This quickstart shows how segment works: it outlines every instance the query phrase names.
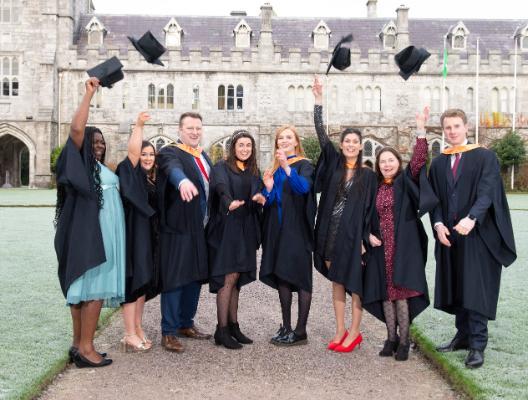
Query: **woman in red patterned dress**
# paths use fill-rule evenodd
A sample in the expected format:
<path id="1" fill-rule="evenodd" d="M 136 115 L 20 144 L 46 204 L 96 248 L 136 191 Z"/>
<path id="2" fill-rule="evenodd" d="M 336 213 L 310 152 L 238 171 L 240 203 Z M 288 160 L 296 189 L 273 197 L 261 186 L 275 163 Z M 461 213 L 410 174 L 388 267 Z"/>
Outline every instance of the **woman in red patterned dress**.
<path id="1" fill-rule="evenodd" d="M 388 337 L 379 356 L 392 356 L 395 352 L 395 358 L 400 361 L 407 360 L 409 351 L 409 327 L 412 319 L 429 305 L 425 268 L 427 252 L 427 236 L 419 218 L 436 204 L 436 199 L 426 181 L 425 168 L 429 148 L 425 136 L 425 124 L 430 114 L 427 106 L 422 113 L 417 114 L 416 119 L 417 126 L 416 141 L 411 161 L 405 171 L 402 168 L 402 157 L 393 147 L 385 147 L 377 154 L 375 167 L 379 182 L 376 198 L 376 211 L 371 226 L 372 232 L 368 238 L 372 247 L 366 269 L 364 308 L 386 323 Z M 399 327 L 399 338 L 397 333 Z"/>

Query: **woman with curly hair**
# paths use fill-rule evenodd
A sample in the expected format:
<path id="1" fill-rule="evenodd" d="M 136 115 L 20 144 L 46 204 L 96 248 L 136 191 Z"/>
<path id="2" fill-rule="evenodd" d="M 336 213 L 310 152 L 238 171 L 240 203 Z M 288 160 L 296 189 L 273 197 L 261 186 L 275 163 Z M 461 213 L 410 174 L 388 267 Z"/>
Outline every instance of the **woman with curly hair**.
<path id="1" fill-rule="evenodd" d="M 86 126 L 91 100 L 99 85 L 98 78 L 91 78 L 86 81 L 86 92 L 72 120 L 69 138 L 57 162 L 57 195 L 55 248 L 59 265 L 58 271 L 61 288 L 71 311 L 73 326 L 73 344 L 69 351 L 70 357 L 79 368 L 90 367 L 101 367 L 111 364 L 111 360 L 95 350 L 93 340 L 102 306 L 117 307 L 124 300 L 125 272 L 125 232 L 123 208 L 118 190 L 119 181 L 116 175 L 104 165 L 106 146 L 102 133 L 98 128 Z"/>

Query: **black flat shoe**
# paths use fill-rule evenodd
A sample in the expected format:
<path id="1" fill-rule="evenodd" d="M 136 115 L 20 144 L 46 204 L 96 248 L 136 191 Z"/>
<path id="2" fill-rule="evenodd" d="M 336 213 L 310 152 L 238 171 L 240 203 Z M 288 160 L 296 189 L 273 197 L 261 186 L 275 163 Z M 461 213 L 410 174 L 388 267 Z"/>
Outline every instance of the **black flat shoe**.
<path id="1" fill-rule="evenodd" d="M 74 362 L 74 356 L 77 352 L 78 354 L 78 348 L 73 346 L 72 345 L 69 349 L 68 353 L 69 357 L 69 361 L 70 363 Z M 101 353 L 97 353 L 102 357 L 105 358 L 107 357 L 107 353 L 105 352 Z"/>
<path id="2" fill-rule="evenodd" d="M 467 339 L 462 339 L 455 336 L 449 343 L 446 343 L 438 346 L 436 349 L 439 352 L 452 352 L 460 350 L 465 350 L 469 349 L 469 344 Z"/>
<path id="3" fill-rule="evenodd" d="M 398 342 L 396 341 L 392 341 L 386 340 L 384 343 L 383 349 L 379 352 L 379 356 L 384 357 L 392 357 L 396 351 L 398 347 Z"/>
<path id="4" fill-rule="evenodd" d="M 113 361 L 110 359 L 103 358 L 101 362 L 97 363 L 94 363 L 89 360 L 81 355 L 81 354 L 77 352 L 74 356 L 73 360 L 77 368 L 93 368 L 104 367 L 110 365 Z"/>
<path id="5" fill-rule="evenodd" d="M 294 331 L 291 331 L 286 334 L 272 341 L 272 344 L 279 346 L 291 346 L 302 345 L 307 344 L 307 334 L 305 333 L 301 335 L 296 334 Z"/>
<path id="6" fill-rule="evenodd" d="M 484 362 L 484 351 L 479 350 L 475 349 L 470 349 L 470 350 L 465 360 L 465 366 L 468 368 L 478 368 L 482 366 Z"/>
<path id="7" fill-rule="evenodd" d="M 244 344 L 252 344 L 253 340 L 244 335 L 241 331 L 238 323 L 229 323 L 228 327 L 231 336 L 236 339 L 239 343 Z"/>

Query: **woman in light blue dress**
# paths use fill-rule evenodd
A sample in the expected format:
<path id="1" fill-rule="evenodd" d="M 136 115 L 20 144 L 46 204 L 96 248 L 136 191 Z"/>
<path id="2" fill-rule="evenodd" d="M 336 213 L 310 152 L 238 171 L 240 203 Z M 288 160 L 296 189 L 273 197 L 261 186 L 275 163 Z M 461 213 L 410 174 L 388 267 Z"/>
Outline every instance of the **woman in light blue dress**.
<path id="1" fill-rule="evenodd" d="M 125 230 L 124 213 L 119 191 L 119 178 L 104 165 L 106 146 L 103 135 L 98 128 L 86 126 L 91 98 L 99 85 L 97 78 L 90 78 L 86 83 L 86 93 L 72 120 L 70 135 L 57 163 L 57 202 L 55 222 L 56 226 L 55 247 L 59 264 L 59 278 L 62 290 L 71 311 L 73 326 L 73 342 L 69 352 L 71 358 L 79 368 L 88 367 L 101 367 L 113 363 L 105 354 L 97 352 L 94 347 L 93 340 L 102 306 L 117 307 L 124 301 L 125 287 Z"/>

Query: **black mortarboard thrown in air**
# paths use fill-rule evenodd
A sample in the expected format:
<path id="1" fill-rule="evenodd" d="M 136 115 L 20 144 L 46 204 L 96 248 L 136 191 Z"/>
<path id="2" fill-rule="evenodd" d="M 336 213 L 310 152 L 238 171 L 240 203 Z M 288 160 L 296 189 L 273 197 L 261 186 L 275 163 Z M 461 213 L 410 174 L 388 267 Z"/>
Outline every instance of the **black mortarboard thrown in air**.
<path id="1" fill-rule="evenodd" d="M 342 44 L 351 42 L 353 40 L 353 36 L 354 35 L 350 34 L 344 37 L 338 42 L 333 51 L 332 56 L 327 69 L 326 74 L 327 76 L 332 66 L 341 71 L 347 68 L 351 65 L 350 56 L 350 49 L 347 47 L 342 47 L 341 48 Z"/>
<path id="2" fill-rule="evenodd" d="M 134 39 L 133 37 L 127 36 L 132 43 L 136 49 L 145 59 L 148 63 L 155 64 L 162 66 L 165 66 L 159 59 L 160 56 L 166 52 L 166 48 L 158 41 L 150 31 L 148 31 L 138 40 Z"/>
<path id="3" fill-rule="evenodd" d="M 112 85 L 124 78 L 124 75 L 122 71 L 123 66 L 119 59 L 115 56 L 88 70 L 87 69 L 87 73 L 90 77 L 94 77 L 98 78 L 102 87 L 112 88 Z"/>
<path id="4" fill-rule="evenodd" d="M 405 81 L 413 74 L 419 71 L 422 64 L 429 58 L 430 54 L 426 49 L 422 48 L 417 48 L 414 46 L 409 46 L 404 49 L 395 55 L 395 61 L 397 65 L 400 70 L 399 74 Z"/>

